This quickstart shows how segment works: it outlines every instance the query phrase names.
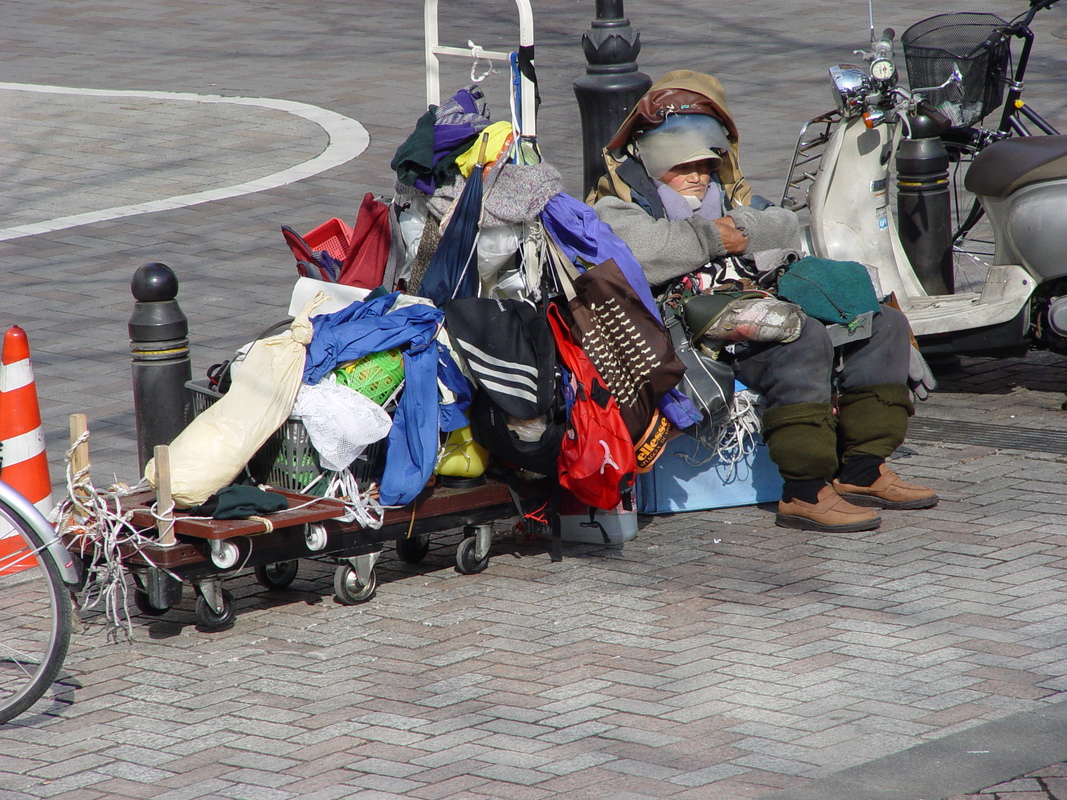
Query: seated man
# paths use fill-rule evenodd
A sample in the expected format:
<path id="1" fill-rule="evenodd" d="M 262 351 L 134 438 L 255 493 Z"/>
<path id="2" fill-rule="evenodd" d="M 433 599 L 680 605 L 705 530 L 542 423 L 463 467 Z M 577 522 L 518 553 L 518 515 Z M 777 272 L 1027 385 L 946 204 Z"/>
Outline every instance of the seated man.
<path id="1" fill-rule="evenodd" d="M 597 213 L 627 243 L 642 266 L 654 290 L 668 288 L 680 277 L 694 274 L 702 286 L 748 287 L 765 285 L 788 251 L 800 250 L 799 226 L 794 213 L 777 207 L 756 208 L 737 161 L 737 129 L 728 112 L 721 84 L 709 75 L 684 70 L 671 72 L 650 88 L 605 150 L 608 172 L 590 198 Z M 742 342 L 730 348 L 736 376 L 766 399 L 761 433 L 785 482 L 775 524 L 785 527 L 832 532 L 852 532 L 876 528 L 881 520 L 875 508 L 912 509 L 933 507 L 939 499 L 933 490 L 902 481 L 884 461 L 904 440 L 908 418 L 914 411 L 907 382 L 911 345 L 908 321 L 900 311 L 883 305 L 874 317 L 870 339 L 842 347 L 837 414 L 831 404 L 835 351 L 823 322 L 805 316 L 799 336 L 790 342 Z"/>

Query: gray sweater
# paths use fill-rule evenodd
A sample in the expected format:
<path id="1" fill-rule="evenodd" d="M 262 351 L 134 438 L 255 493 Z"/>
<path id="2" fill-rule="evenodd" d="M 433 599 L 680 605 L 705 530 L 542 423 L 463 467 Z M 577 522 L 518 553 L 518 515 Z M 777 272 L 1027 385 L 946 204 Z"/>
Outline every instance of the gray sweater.
<path id="1" fill-rule="evenodd" d="M 598 201 L 594 208 L 600 219 L 610 225 L 616 234 L 627 244 L 642 267 L 651 285 L 657 286 L 700 268 L 709 262 L 727 255 L 715 222 L 696 216 L 683 220 L 655 219 L 637 204 L 608 196 Z M 748 237 L 748 246 L 744 254 L 754 258 L 759 266 L 763 259 L 758 256 L 767 251 L 800 250 L 799 222 L 793 212 L 774 206 L 761 211 L 743 205 L 727 213 Z"/>

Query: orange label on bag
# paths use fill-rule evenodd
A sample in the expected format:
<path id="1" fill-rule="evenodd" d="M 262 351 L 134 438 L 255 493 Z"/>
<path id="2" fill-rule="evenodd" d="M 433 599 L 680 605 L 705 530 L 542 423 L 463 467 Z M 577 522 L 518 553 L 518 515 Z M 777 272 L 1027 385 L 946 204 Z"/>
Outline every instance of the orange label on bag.
<path id="1" fill-rule="evenodd" d="M 657 409 L 649 427 L 642 436 L 635 448 L 635 453 L 638 473 L 644 473 L 650 471 L 654 463 L 663 452 L 669 439 L 672 428 L 671 422 Z"/>

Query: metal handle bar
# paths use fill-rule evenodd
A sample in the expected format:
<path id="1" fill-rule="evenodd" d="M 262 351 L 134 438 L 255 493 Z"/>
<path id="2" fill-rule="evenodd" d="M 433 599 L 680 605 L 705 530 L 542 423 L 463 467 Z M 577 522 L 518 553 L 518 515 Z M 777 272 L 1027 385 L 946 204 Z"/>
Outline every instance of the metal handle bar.
<path id="1" fill-rule="evenodd" d="M 999 41 L 1010 36 L 1026 38 L 1029 31 L 1029 26 L 1038 12 L 1050 7 L 1060 0 L 1035 0 L 1028 11 L 1007 25 L 997 27 L 987 38 L 968 53 L 965 59 L 971 59 L 983 50 L 993 49 Z"/>
<path id="2" fill-rule="evenodd" d="M 439 45 L 438 0 L 424 0 L 424 28 L 425 38 L 424 49 L 426 69 L 426 90 L 427 104 L 440 105 L 440 78 L 439 55 L 456 56 L 468 59 L 509 60 L 509 52 L 476 50 L 443 46 Z M 519 117 L 521 121 L 521 136 L 536 137 L 536 109 L 535 86 L 526 71 L 520 70 L 521 104 Z M 523 52 L 528 53 L 532 64 L 534 41 L 534 31 L 532 11 L 529 0 L 515 0 L 519 18 L 519 37 L 520 57 Z"/>

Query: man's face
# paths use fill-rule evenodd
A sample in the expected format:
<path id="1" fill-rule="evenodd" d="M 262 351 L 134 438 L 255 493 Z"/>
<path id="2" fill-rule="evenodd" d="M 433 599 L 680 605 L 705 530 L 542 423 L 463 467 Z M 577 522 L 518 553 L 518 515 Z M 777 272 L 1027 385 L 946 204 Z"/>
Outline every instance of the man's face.
<path id="1" fill-rule="evenodd" d="M 660 180 L 669 187 L 680 194 L 695 197 L 702 200 L 706 194 L 712 173 L 712 160 L 703 160 L 674 166 L 663 175 Z"/>

